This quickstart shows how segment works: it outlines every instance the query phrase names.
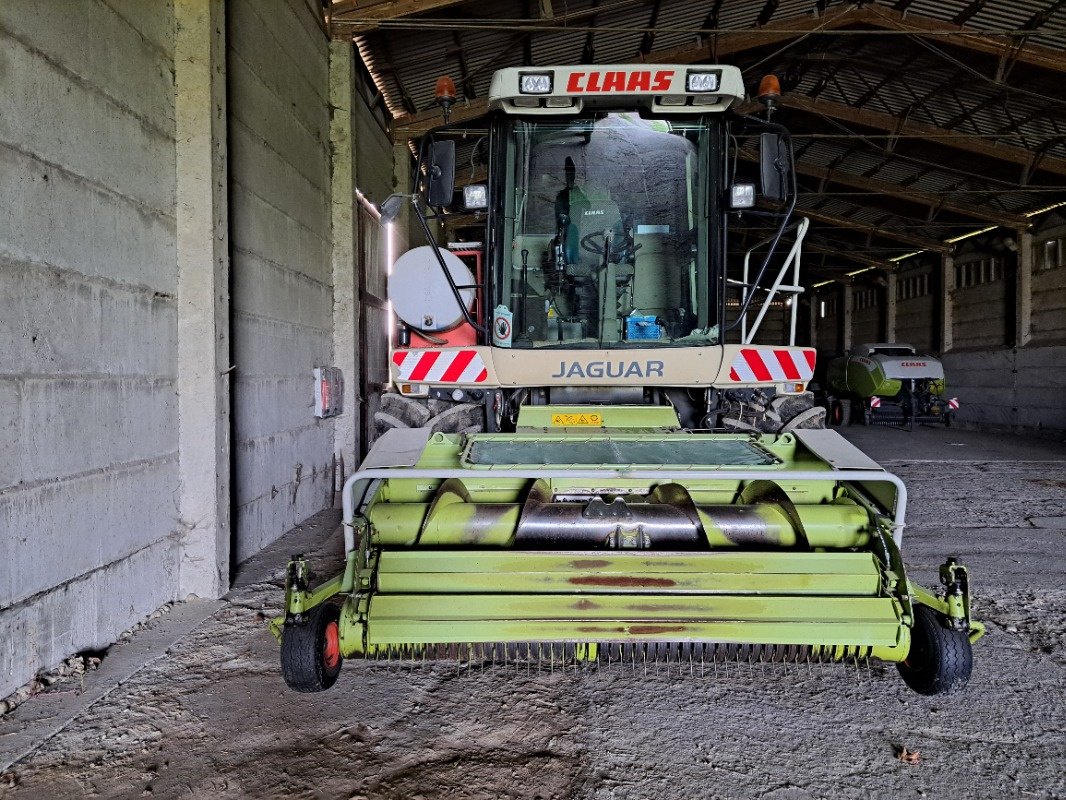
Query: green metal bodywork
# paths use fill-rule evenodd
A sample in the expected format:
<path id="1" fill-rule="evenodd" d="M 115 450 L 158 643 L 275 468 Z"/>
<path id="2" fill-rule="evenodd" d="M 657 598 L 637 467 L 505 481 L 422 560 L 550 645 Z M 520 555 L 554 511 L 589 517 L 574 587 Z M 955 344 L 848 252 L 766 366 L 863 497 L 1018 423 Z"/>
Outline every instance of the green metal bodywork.
<path id="1" fill-rule="evenodd" d="M 907 657 L 915 601 L 934 607 L 976 638 L 984 629 L 969 620 L 968 585 L 963 567 L 953 566 L 946 600 L 909 584 L 896 543 L 900 532 L 890 491 L 864 489 L 864 483 L 835 468 L 792 434 L 700 436 L 680 431 L 675 417 L 601 409 L 600 427 L 569 426 L 566 409 L 543 407 L 522 418 L 515 434 L 430 435 L 411 467 L 368 473 L 364 501 L 351 504 L 345 572 L 315 588 L 308 587 L 305 560 L 293 559 L 286 582 L 286 617 L 298 619 L 316 604 L 341 596 L 340 646 L 344 656 L 427 652 L 432 645 L 567 644 L 578 657 L 591 659 L 614 642 L 671 642 L 801 646 L 823 658 L 873 657 L 896 662 Z M 529 524 L 548 512 L 537 536 L 554 536 L 551 514 L 608 532 L 603 539 L 567 545 L 529 538 Z M 669 514 L 697 538 L 682 546 L 659 550 L 649 537 L 657 514 Z M 283 635 L 285 616 L 271 622 L 275 634 Z M 587 465 L 596 468 L 593 479 L 579 472 Z M 588 465 L 606 454 L 614 461 Z"/>
<path id="2" fill-rule="evenodd" d="M 867 399 L 875 396 L 885 398 L 896 397 L 903 388 L 903 380 L 886 377 L 883 367 L 876 359 L 857 355 L 847 355 L 832 359 L 827 365 L 827 378 L 829 386 L 835 392 L 854 395 Z M 942 396 L 947 388 L 943 379 L 928 380 L 929 391 L 936 396 Z"/>

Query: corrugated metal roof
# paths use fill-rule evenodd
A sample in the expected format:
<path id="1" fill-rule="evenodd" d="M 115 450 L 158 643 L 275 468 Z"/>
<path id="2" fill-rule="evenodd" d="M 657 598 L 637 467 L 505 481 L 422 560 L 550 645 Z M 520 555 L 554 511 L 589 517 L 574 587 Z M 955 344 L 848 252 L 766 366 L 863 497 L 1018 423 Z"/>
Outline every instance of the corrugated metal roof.
<path id="1" fill-rule="evenodd" d="M 981 221 L 927 207 L 931 201 L 1017 214 L 1066 198 L 1066 176 L 1039 169 L 1027 175 L 1024 165 L 966 150 L 964 140 L 943 138 L 944 134 L 1020 148 L 1044 158 L 1066 159 L 1066 97 L 1062 71 L 968 49 L 958 38 L 875 32 L 810 32 L 752 47 L 730 59 L 743 69 L 751 91 L 766 70 L 781 74 L 788 90 L 834 104 L 834 115 L 825 117 L 785 107 L 777 115 L 794 130 L 803 163 L 908 189 L 916 203 L 874 196 L 835 184 L 801 199 L 800 205 L 844 220 L 881 228 L 894 227 L 934 241 L 981 225 Z M 426 19 L 460 26 L 446 30 L 409 26 L 365 33 L 355 40 L 392 116 L 433 108 L 435 79 L 449 73 L 463 92 L 462 61 L 475 98 L 485 98 L 493 70 L 525 63 L 527 50 L 533 65 L 580 63 L 590 42 L 595 64 L 637 60 L 654 10 L 659 5 L 651 53 L 717 40 L 701 32 L 715 4 L 668 0 L 554 0 L 555 26 L 535 31 L 517 30 L 527 10 L 536 16 L 540 5 L 532 0 L 470 0 L 425 15 Z M 988 2 L 964 22 L 968 31 L 987 32 L 995 42 L 1038 21 L 1051 0 Z M 846 111 L 860 107 L 898 120 L 945 129 L 939 138 L 888 140 L 889 131 L 861 126 Z M 753 29 L 767 4 L 758 0 L 720 0 L 716 29 L 737 32 Z M 913 0 L 903 22 L 951 24 L 971 5 L 970 0 Z M 1047 15 L 1040 29 L 1016 43 L 1066 53 L 1066 9 Z M 799 29 L 818 19 L 815 0 L 779 0 L 768 24 Z M 839 0 L 828 3 L 828 14 L 884 14 L 888 20 L 899 19 L 892 0 L 862 4 Z M 815 222 L 812 235 L 836 243 L 847 231 Z M 467 163 L 473 142 L 460 144 L 460 163 Z M 886 254 L 897 252 L 899 245 L 876 239 Z M 818 190 L 818 179 L 800 178 L 805 187 Z M 862 231 L 851 231 L 851 238 L 866 237 Z"/>

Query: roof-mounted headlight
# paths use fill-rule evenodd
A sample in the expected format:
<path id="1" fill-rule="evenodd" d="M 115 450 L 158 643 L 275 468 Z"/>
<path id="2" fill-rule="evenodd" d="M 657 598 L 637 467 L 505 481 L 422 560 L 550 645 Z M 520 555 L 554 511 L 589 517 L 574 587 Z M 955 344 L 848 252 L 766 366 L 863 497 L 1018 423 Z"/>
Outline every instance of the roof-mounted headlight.
<path id="1" fill-rule="evenodd" d="M 522 94 L 542 95 L 551 94 L 553 87 L 553 73 L 549 72 L 545 73 L 521 73 L 519 77 L 519 92 Z"/>
<path id="2" fill-rule="evenodd" d="M 688 70 L 686 80 L 686 91 L 690 93 L 701 93 L 718 92 L 720 83 L 721 70 L 706 71 Z"/>

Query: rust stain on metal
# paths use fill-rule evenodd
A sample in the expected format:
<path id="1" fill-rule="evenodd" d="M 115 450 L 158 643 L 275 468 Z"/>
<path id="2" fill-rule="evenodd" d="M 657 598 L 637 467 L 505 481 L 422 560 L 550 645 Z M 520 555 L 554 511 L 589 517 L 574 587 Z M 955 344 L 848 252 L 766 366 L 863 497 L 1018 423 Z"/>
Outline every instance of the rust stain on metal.
<path id="1" fill-rule="evenodd" d="M 681 625 L 634 625 L 629 627 L 629 633 L 635 635 L 653 635 L 658 634 L 680 632 L 685 630 L 687 626 Z"/>
<path id="2" fill-rule="evenodd" d="M 677 611 L 690 611 L 691 607 L 682 605 L 674 604 L 655 605 L 649 604 L 636 604 L 627 606 L 627 610 L 639 612 Z"/>
<path id="3" fill-rule="evenodd" d="M 671 579 L 618 575 L 595 575 L 591 576 L 578 576 L 570 578 L 569 582 L 575 585 L 588 586 L 628 588 L 666 588 L 676 586 L 675 581 Z"/>
<path id="4" fill-rule="evenodd" d="M 594 569 L 609 566 L 610 562 L 608 560 L 596 559 L 590 559 L 586 560 L 576 560 L 571 562 L 571 567 L 575 569 Z"/>

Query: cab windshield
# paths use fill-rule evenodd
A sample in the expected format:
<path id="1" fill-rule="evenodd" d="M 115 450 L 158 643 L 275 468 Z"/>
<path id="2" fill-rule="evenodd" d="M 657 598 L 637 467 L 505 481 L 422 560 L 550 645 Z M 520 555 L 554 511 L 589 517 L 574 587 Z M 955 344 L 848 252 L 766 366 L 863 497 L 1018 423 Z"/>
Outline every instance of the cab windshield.
<path id="1" fill-rule="evenodd" d="M 719 334 L 710 309 L 707 221 L 710 125 L 705 121 L 642 118 L 638 113 L 601 113 L 562 121 L 507 120 L 502 221 L 495 285 L 493 337 L 496 344 L 520 348 L 571 348 L 701 346 L 717 343 Z"/>

